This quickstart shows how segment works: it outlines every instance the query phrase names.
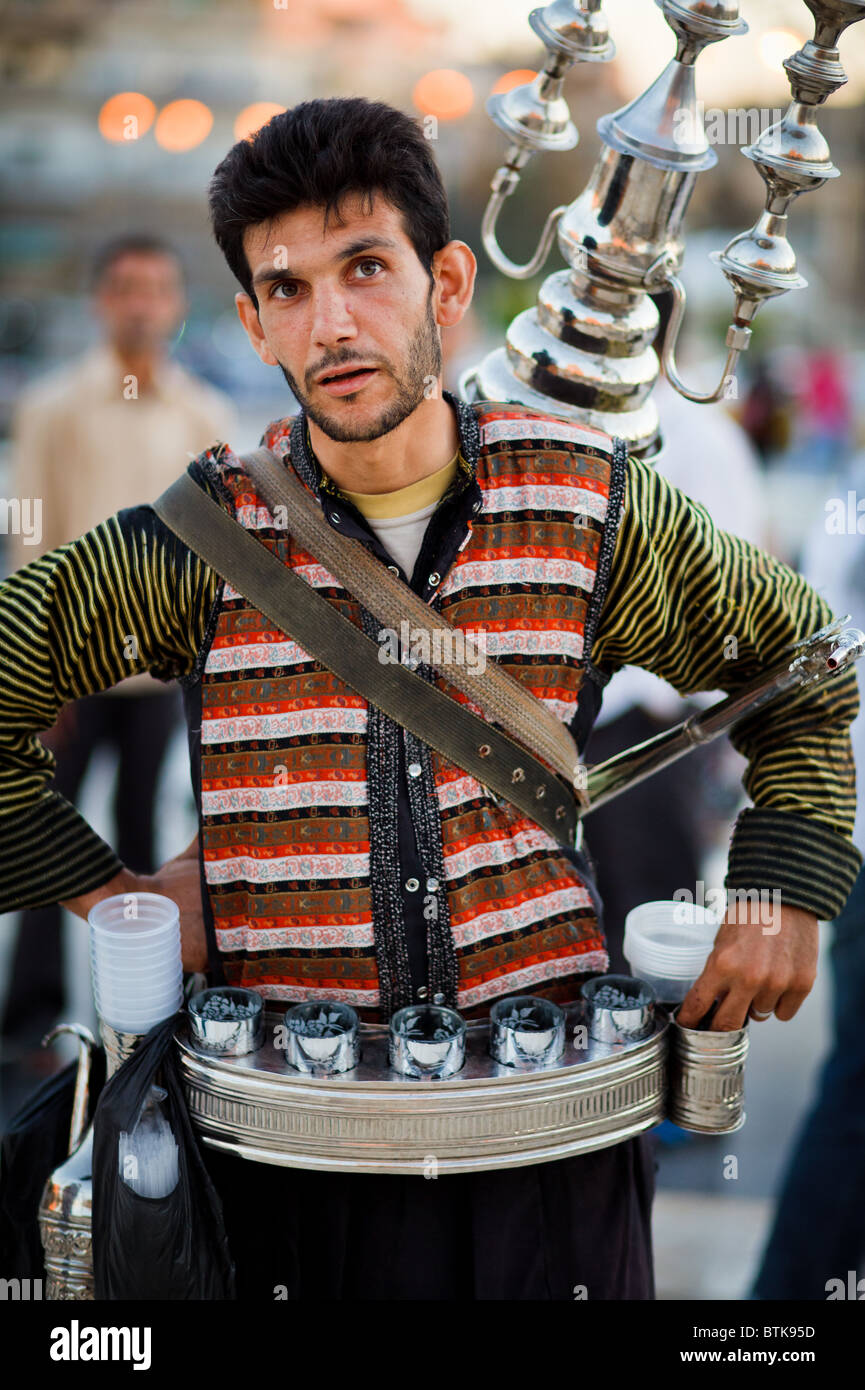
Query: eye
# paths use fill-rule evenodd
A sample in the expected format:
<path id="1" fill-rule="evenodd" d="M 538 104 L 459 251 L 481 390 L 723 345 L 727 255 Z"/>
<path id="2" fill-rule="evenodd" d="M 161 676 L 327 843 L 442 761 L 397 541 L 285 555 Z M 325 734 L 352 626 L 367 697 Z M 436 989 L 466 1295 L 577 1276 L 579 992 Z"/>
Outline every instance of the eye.
<path id="1" fill-rule="evenodd" d="M 382 262 L 374 258 L 365 258 L 365 259 L 357 263 L 357 270 L 364 266 L 373 266 L 381 268 L 384 268 Z M 365 275 L 360 278 L 372 278 L 374 277 Z"/>
<path id="2" fill-rule="evenodd" d="M 296 296 L 278 296 L 277 291 L 285 289 L 292 289 L 296 287 L 293 281 L 279 281 L 274 285 L 272 292 L 272 297 L 286 297 L 290 298 Z"/>

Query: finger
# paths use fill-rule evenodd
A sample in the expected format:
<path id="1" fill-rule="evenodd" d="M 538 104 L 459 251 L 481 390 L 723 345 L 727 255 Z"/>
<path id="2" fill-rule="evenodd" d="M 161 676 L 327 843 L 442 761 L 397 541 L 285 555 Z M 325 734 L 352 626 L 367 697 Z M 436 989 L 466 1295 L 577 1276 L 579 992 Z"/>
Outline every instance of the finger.
<path id="1" fill-rule="evenodd" d="M 722 986 L 719 977 L 708 962 L 702 973 L 691 988 L 679 1008 L 675 1020 L 683 1027 L 696 1028 L 701 1020 L 712 1006 Z"/>
<path id="2" fill-rule="evenodd" d="M 782 996 L 776 1007 L 775 1012 L 777 1018 L 782 1021 L 786 1021 L 795 1016 L 810 991 L 811 990 L 788 990 Z"/>
<path id="3" fill-rule="evenodd" d="M 733 986 L 721 1000 L 710 1025 L 711 1031 L 735 1031 L 745 1026 L 753 997 L 751 990 L 740 986 Z"/>
<path id="4" fill-rule="evenodd" d="M 756 1022 L 766 1022 L 774 1014 L 782 995 L 777 991 L 764 991 L 753 997 L 749 1011 L 749 1017 Z"/>

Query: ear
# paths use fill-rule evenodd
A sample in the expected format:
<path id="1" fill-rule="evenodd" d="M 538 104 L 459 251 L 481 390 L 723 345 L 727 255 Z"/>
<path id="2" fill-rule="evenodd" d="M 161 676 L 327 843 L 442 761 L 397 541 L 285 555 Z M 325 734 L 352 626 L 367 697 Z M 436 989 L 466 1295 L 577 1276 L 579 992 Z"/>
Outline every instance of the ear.
<path id="1" fill-rule="evenodd" d="M 244 292 L 239 292 L 234 296 L 238 315 L 253 348 L 261 360 L 267 365 L 278 366 L 278 360 L 269 347 L 261 325 L 257 308 L 250 296 Z"/>
<path id="2" fill-rule="evenodd" d="M 471 249 L 465 242 L 453 240 L 433 255 L 432 268 L 436 283 L 434 293 L 435 315 L 436 323 L 442 326 L 451 326 L 460 322 L 471 303 L 477 269 L 476 259 Z"/>

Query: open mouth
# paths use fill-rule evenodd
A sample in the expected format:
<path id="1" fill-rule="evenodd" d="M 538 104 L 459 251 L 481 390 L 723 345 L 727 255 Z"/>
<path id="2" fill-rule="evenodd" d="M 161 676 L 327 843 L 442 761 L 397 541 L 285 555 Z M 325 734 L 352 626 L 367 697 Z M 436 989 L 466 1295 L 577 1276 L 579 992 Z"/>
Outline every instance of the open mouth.
<path id="1" fill-rule="evenodd" d="M 331 393 L 343 394 L 356 389 L 370 379 L 378 370 L 374 368 L 362 368 L 354 370 L 345 371 L 326 376 L 320 380 L 319 384 Z"/>

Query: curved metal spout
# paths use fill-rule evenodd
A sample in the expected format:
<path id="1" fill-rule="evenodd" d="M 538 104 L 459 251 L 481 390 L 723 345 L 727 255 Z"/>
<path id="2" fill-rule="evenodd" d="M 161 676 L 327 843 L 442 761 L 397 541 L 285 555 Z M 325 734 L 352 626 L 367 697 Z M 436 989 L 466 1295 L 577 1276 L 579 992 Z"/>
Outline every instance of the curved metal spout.
<path id="1" fill-rule="evenodd" d="M 845 615 L 796 644 L 784 661 L 743 688 L 683 722 L 588 769 L 585 785 L 589 805 L 580 814 L 584 816 L 698 746 L 709 742 L 727 732 L 759 709 L 794 689 L 824 683 L 865 654 L 865 632 L 857 628 L 843 628 L 851 616 Z"/>

